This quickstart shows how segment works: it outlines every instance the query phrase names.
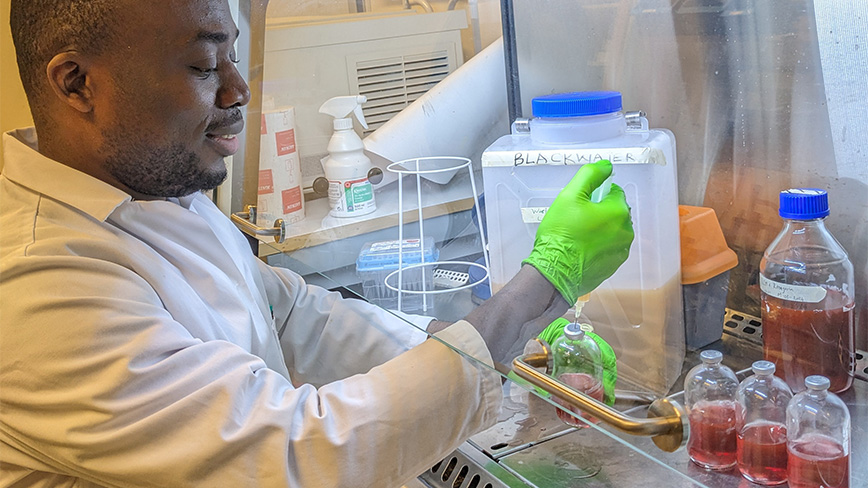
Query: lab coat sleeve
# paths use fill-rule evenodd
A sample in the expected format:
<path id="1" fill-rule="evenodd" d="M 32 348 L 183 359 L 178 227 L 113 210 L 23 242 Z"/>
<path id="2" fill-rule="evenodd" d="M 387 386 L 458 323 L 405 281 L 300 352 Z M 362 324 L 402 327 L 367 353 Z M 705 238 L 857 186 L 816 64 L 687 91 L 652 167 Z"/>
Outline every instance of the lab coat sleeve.
<path id="1" fill-rule="evenodd" d="M 269 302 L 273 308 L 274 318 L 290 376 L 295 384 L 309 383 L 318 386 L 356 374 L 363 373 L 423 342 L 428 336 L 424 328 L 430 320 L 419 316 L 400 317 L 360 299 L 345 299 L 338 293 L 328 291 L 320 287 L 306 284 L 298 274 L 283 268 L 273 268 L 261 263 L 265 287 Z"/>
<path id="2" fill-rule="evenodd" d="M 116 487 L 395 487 L 432 466 L 469 436 L 495 421 L 500 404 L 500 378 L 490 369 L 457 354 L 433 338 L 365 372 L 316 388 L 309 384 L 295 386 L 255 356 L 226 341 L 196 339 L 164 309 L 150 285 L 128 268 L 98 259 L 75 256 L 18 256 L 4 261 L 0 274 L 2 333 L 0 344 L 0 435 L 3 451 L 0 485 L 12 484 L 16 472 L 42 472 L 70 476 L 74 484 Z M 438 333 L 443 340 L 490 364 L 485 344 L 470 325 L 462 321 Z M 296 297 L 297 313 L 309 310 L 302 293 Z"/>

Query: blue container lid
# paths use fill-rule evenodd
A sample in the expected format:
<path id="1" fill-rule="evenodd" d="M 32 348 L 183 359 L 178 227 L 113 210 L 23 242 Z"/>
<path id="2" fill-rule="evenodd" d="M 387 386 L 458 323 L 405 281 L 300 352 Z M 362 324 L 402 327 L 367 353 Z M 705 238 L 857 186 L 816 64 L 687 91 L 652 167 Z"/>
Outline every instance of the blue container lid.
<path id="1" fill-rule="evenodd" d="M 779 203 L 779 215 L 784 219 L 806 220 L 822 218 L 829 215 L 828 195 L 825 190 L 813 188 L 797 188 L 785 190 L 780 192 Z"/>
<path id="2" fill-rule="evenodd" d="M 620 111 L 622 107 L 622 100 L 621 93 L 616 91 L 591 91 L 587 92 L 576 92 L 556 94 L 532 98 L 532 111 L 534 117 L 574 117 L 606 114 Z"/>
<path id="3" fill-rule="evenodd" d="M 364 246 L 356 261 L 356 272 L 381 271 L 390 271 L 398 269 L 400 263 L 404 267 L 422 263 L 423 257 L 426 263 L 436 262 L 439 257 L 439 250 L 435 246 L 433 237 L 425 237 L 425 249 L 421 248 L 422 241 L 418 239 L 404 239 L 403 245 L 399 246 L 399 240 L 368 243 Z M 399 254 L 399 247 L 402 251 L 402 258 Z"/>

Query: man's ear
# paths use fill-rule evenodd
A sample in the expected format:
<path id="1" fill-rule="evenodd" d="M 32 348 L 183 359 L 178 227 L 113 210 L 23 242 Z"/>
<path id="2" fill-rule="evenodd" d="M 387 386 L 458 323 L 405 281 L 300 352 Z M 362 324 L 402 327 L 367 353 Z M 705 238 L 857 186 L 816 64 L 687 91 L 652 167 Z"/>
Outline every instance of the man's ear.
<path id="1" fill-rule="evenodd" d="M 76 52 L 65 52 L 56 55 L 49 61 L 47 68 L 48 82 L 55 94 L 65 103 L 71 107 L 83 113 L 87 113 L 93 110 L 93 100 L 92 85 L 87 63 L 82 55 Z"/>

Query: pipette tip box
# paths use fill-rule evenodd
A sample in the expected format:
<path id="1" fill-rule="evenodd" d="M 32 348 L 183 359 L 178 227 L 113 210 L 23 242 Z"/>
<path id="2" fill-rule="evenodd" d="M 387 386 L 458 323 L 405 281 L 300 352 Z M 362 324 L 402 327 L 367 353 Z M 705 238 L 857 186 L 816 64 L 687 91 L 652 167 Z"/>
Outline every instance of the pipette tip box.
<path id="1" fill-rule="evenodd" d="M 384 280 L 401 266 L 405 269 L 401 274 L 401 284 L 399 288 L 397 275 L 389 279 L 389 285 L 411 293 L 401 293 L 401 311 L 410 313 L 421 311 L 423 307 L 423 294 L 411 292 L 433 291 L 435 287 L 433 276 L 435 265 L 412 267 L 422 263 L 435 263 L 439 257 L 439 250 L 435 245 L 433 237 L 426 237 L 424 241 L 417 238 L 404 240 L 400 247 L 398 240 L 373 242 L 364 245 L 356 262 L 356 272 L 361 280 L 364 297 L 370 302 L 387 309 L 398 310 L 398 292 L 387 287 Z M 428 299 L 429 308 L 433 302 L 432 295 Z"/>

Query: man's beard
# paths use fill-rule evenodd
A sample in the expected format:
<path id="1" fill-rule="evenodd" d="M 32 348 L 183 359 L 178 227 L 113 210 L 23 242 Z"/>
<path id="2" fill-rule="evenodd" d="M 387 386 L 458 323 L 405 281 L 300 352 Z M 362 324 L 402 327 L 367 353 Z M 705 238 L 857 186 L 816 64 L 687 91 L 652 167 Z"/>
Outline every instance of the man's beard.
<path id="1" fill-rule="evenodd" d="M 224 181 L 227 175 L 226 167 L 219 169 L 203 169 L 199 156 L 179 143 L 170 143 L 158 148 L 144 143 L 147 138 L 133 136 L 127 131 L 122 130 L 117 132 L 103 134 L 104 140 L 101 152 L 106 153 L 106 167 L 110 174 L 125 186 L 139 194 L 156 197 L 178 197 L 185 196 L 197 191 L 214 189 Z"/>

